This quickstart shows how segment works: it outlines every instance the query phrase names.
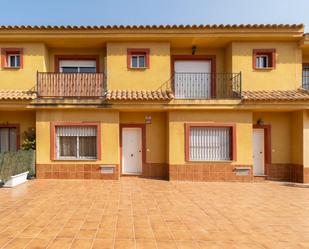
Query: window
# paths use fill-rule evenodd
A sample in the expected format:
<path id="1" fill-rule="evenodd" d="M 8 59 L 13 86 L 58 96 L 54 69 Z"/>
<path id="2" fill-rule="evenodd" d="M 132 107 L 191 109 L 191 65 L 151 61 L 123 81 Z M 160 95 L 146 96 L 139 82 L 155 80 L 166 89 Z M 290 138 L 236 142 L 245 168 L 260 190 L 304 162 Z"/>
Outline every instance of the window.
<path id="1" fill-rule="evenodd" d="M 207 124 L 203 125 L 199 124 L 186 124 L 186 160 L 191 161 L 218 161 L 235 160 L 236 155 L 235 148 L 235 125 L 228 125 L 224 124 L 216 126 Z"/>
<path id="2" fill-rule="evenodd" d="M 128 49 L 127 53 L 127 67 L 130 69 L 144 69 L 149 68 L 149 54 L 150 50 L 148 49 Z"/>
<path id="3" fill-rule="evenodd" d="M 56 151 L 57 159 L 97 159 L 97 126 L 56 126 Z"/>
<path id="4" fill-rule="evenodd" d="M 20 66 L 20 55 L 18 54 L 9 54 L 8 57 L 8 67 L 17 68 L 21 67 Z"/>
<path id="5" fill-rule="evenodd" d="M 253 68 L 256 69 L 273 69 L 275 68 L 276 60 L 275 56 L 276 52 L 275 49 L 254 49 L 253 52 Z"/>
<path id="6" fill-rule="evenodd" d="M 96 61 L 94 60 L 60 60 L 59 63 L 59 71 L 65 73 L 94 73 L 97 71 L 96 66 Z"/>
<path id="7" fill-rule="evenodd" d="M 2 68 L 9 68 L 18 69 L 23 68 L 23 49 L 21 48 L 5 48 L 1 50 L 1 60 Z"/>
<path id="8" fill-rule="evenodd" d="M 131 68 L 145 68 L 145 57 L 147 56 L 143 55 L 132 55 L 131 60 Z"/>
<path id="9" fill-rule="evenodd" d="M 305 64 L 303 65 L 302 80 L 302 87 L 305 89 L 309 90 L 309 64 Z"/>
<path id="10" fill-rule="evenodd" d="M 18 148 L 18 135 L 17 128 L 15 127 L 0 127 L 0 153 L 5 152 L 12 151 L 16 151 Z"/>

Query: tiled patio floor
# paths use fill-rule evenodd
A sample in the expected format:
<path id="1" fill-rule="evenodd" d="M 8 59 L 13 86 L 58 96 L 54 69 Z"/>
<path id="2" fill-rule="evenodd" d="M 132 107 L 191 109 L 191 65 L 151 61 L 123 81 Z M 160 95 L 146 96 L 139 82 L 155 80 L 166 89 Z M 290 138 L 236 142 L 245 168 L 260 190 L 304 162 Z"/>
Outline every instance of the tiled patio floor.
<path id="1" fill-rule="evenodd" d="M 176 249 L 203 248 L 232 249 L 236 248 L 249 249 L 273 248 L 288 249 L 309 248 L 309 188 L 286 186 L 282 183 L 265 182 L 259 183 L 197 183 L 171 182 L 156 180 L 133 178 L 124 178 L 120 181 L 82 180 L 33 180 L 13 189 L 0 189 L 0 248 L 92 248 L 105 249 L 109 248 L 138 249 Z"/>

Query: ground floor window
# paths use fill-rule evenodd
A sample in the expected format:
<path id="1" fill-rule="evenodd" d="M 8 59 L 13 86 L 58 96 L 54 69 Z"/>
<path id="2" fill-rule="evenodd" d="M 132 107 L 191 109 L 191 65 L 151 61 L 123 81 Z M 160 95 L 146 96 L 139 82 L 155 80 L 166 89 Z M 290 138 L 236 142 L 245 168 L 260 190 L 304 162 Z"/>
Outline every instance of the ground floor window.
<path id="1" fill-rule="evenodd" d="M 97 126 L 56 126 L 56 150 L 57 159 L 97 159 Z"/>
<path id="2" fill-rule="evenodd" d="M 17 149 L 17 128 L 15 127 L 0 127 L 0 153 L 5 152 L 12 151 L 16 151 Z"/>
<path id="3" fill-rule="evenodd" d="M 186 133 L 186 159 L 190 161 L 222 161 L 231 160 L 235 159 L 234 147 L 235 133 L 235 129 L 233 125 L 212 126 L 206 125 L 204 126 L 200 124 L 197 125 L 191 124 L 187 126 Z"/>

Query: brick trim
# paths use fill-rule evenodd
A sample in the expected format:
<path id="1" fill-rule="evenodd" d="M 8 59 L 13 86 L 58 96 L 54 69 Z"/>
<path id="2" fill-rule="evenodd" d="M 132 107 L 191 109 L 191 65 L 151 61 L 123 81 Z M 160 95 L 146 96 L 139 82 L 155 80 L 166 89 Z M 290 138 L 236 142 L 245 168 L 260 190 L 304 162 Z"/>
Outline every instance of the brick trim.
<path id="1" fill-rule="evenodd" d="M 23 48 L 2 48 L 1 51 L 1 68 L 21 69 L 24 67 L 24 62 L 23 57 L 24 53 Z M 18 67 L 8 67 L 8 55 L 11 54 L 15 54 L 15 53 L 20 55 L 20 66 Z"/>
<path id="2" fill-rule="evenodd" d="M 59 68 L 60 60 L 95 60 L 96 62 L 96 72 L 99 73 L 100 73 L 100 56 L 98 55 L 55 55 L 55 66 L 54 70 L 55 72 L 59 72 Z"/>
<path id="3" fill-rule="evenodd" d="M 216 95 L 216 55 L 172 55 L 171 58 L 171 69 L 172 77 L 174 76 L 175 70 L 175 61 L 180 60 L 206 60 L 211 62 L 211 72 L 213 75 L 213 77 L 211 77 L 211 96 L 214 98 Z M 174 83 L 173 85 L 173 91 L 174 89 Z"/>
<path id="4" fill-rule="evenodd" d="M 0 128 L 15 128 L 16 130 L 16 150 L 19 150 L 20 148 L 20 124 L 0 124 Z"/>
<path id="5" fill-rule="evenodd" d="M 276 69 L 276 49 L 253 49 L 252 56 L 252 66 L 254 70 L 267 70 Z M 256 65 L 256 59 L 257 55 L 262 55 L 260 54 L 265 55 L 263 54 L 270 56 L 271 60 L 271 67 L 265 68 L 257 68 Z"/>
<path id="6" fill-rule="evenodd" d="M 149 69 L 150 67 L 150 49 L 148 48 L 128 48 L 127 51 L 127 68 L 130 69 Z M 133 55 L 137 55 L 138 54 L 145 54 L 145 64 L 146 62 L 145 68 L 132 68 L 131 64 L 131 60 Z"/>
<path id="7" fill-rule="evenodd" d="M 50 159 L 52 160 L 56 160 L 63 161 L 63 159 L 57 159 L 56 150 L 56 140 L 55 142 L 56 128 L 58 126 L 95 126 L 97 129 L 97 158 L 93 160 L 101 160 L 101 131 L 100 122 L 72 122 L 58 121 L 56 122 L 51 122 L 50 125 Z M 89 159 L 78 159 L 78 161 L 89 161 Z"/>
<path id="8" fill-rule="evenodd" d="M 232 161 L 236 161 L 237 157 L 236 134 L 236 124 L 234 123 L 185 123 L 185 159 L 186 161 L 190 161 L 189 149 L 190 145 L 190 141 L 189 137 L 190 133 L 190 128 L 193 127 L 206 127 L 221 128 L 219 127 L 226 128 L 230 128 L 230 149 L 230 156 Z M 202 161 L 205 162 L 209 162 L 207 161 Z"/>

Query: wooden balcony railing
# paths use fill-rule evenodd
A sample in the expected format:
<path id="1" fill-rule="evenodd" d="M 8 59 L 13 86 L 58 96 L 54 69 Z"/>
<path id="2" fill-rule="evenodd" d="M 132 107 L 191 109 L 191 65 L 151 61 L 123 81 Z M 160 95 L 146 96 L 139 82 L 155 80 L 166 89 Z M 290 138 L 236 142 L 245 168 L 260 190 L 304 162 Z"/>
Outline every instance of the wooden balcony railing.
<path id="1" fill-rule="evenodd" d="M 176 99 L 241 99 L 241 73 L 190 73 L 182 72 L 180 73 L 175 73 L 173 80 L 173 86 L 174 94 Z"/>
<path id="2" fill-rule="evenodd" d="M 62 97 L 74 97 L 89 98 L 102 97 L 104 92 L 104 77 L 103 73 L 56 73 L 42 72 L 38 72 L 37 77 L 37 91 L 38 97 L 44 98 L 45 97 L 53 98 Z"/>

